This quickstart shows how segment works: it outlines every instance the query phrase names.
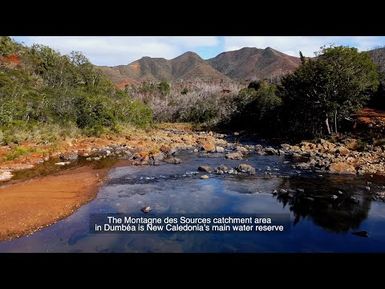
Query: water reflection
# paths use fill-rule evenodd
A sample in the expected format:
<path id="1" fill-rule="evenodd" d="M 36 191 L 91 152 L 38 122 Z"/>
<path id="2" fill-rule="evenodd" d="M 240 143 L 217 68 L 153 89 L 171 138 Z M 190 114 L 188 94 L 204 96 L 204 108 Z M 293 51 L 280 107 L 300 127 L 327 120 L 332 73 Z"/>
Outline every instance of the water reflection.
<path id="1" fill-rule="evenodd" d="M 320 226 L 324 229 L 333 232 L 345 232 L 359 228 L 362 222 L 367 218 L 371 205 L 371 196 L 357 186 L 354 186 L 354 181 L 348 187 L 346 181 L 341 183 L 341 177 L 333 177 L 311 182 L 303 178 L 293 178 L 285 180 L 283 184 L 275 194 L 278 201 L 282 203 L 284 207 L 288 207 L 294 216 L 294 225 L 306 218 L 310 218 L 316 225 Z M 289 187 L 298 189 L 284 189 Z"/>
<path id="2" fill-rule="evenodd" d="M 385 224 L 384 203 L 376 201 L 371 202 L 371 193 L 364 189 L 370 180 L 372 190 L 384 188 L 385 180 L 337 176 L 321 176 L 314 174 L 298 173 L 283 158 L 275 156 L 258 156 L 252 155 L 243 160 L 229 160 L 222 157 L 210 158 L 191 153 L 178 155 L 183 161 L 180 165 L 166 164 L 142 167 L 124 166 L 117 167 L 110 171 L 109 180 L 101 189 L 96 198 L 67 218 L 34 234 L 11 241 L 0 242 L 0 252 L 385 252 L 385 233 L 383 229 Z M 182 214 L 189 213 L 212 214 L 290 214 L 294 224 L 287 232 L 274 234 L 266 233 L 254 234 L 232 233 L 188 233 L 112 234 L 90 234 L 88 221 L 90 214 L 101 213 L 113 213 L 138 214 L 143 206 L 151 206 L 153 214 Z M 241 163 L 247 163 L 256 168 L 257 174 L 252 176 L 244 175 L 220 175 L 210 174 L 209 179 L 204 180 L 200 179 L 200 173 L 194 173 L 200 165 L 205 164 L 214 167 L 224 164 L 229 167 L 236 167 Z M 350 232 L 366 230 L 369 238 L 358 238 Z"/>

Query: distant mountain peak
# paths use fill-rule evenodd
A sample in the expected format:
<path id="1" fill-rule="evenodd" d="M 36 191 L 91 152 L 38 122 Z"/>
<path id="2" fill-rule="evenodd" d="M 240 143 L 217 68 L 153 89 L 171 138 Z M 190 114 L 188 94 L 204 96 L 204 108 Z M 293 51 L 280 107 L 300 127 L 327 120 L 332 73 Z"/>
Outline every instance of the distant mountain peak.
<path id="1" fill-rule="evenodd" d="M 184 53 L 174 58 L 174 59 L 183 58 L 193 58 L 200 59 L 204 60 L 196 53 L 191 51 L 188 51 Z"/>
<path id="2" fill-rule="evenodd" d="M 230 79 L 244 81 L 279 77 L 295 70 L 300 63 L 299 58 L 287 55 L 270 47 L 263 49 L 252 47 L 244 47 L 240 49 L 221 53 L 215 57 L 207 60 L 202 59 L 198 54 L 192 51 L 187 51 L 180 55 L 170 60 L 145 56 L 127 65 L 122 65 L 108 68 L 101 68 L 110 78 L 114 83 L 128 83 L 146 81 L 159 81 L 164 80 L 171 81 L 196 79 L 214 81 L 230 81 Z"/>
<path id="3" fill-rule="evenodd" d="M 244 81 L 280 77 L 295 70 L 300 65 L 300 59 L 295 57 L 289 56 L 270 47 L 266 47 L 265 49 L 261 49 L 253 47 L 244 47 L 240 49 L 219 54 L 219 55 L 207 61 L 219 71 L 231 78 L 237 80 L 242 80 Z"/>

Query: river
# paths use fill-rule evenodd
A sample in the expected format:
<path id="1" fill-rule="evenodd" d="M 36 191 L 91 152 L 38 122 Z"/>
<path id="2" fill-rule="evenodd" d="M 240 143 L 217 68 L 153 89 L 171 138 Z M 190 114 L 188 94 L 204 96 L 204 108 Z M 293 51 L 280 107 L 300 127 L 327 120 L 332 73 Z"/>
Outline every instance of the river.
<path id="1" fill-rule="evenodd" d="M 246 160 L 228 160 L 219 154 L 208 155 L 184 151 L 177 155 L 183 162 L 178 165 L 162 163 L 158 166 L 126 166 L 116 167 L 111 170 L 107 181 L 101 188 L 96 198 L 68 217 L 31 235 L 8 241 L 0 242 L 0 252 L 385 252 L 385 202 L 373 201 L 370 193 L 365 188 L 370 180 L 372 190 L 384 190 L 385 180 L 378 178 L 343 176 L 300 172 L 291 167 L 292 161 L 283 156 L 260 156 L 251 154 Z M 290 218 L 290 229 L 284 232 L 250 233 L 230 233 L 226 232 L 208 233 L 121 233 L 93 234 L 89 232 L 89 218 L 91 214 L 110 213 L 138 214 L 143 206 L 152 206 L 151 215 L 166 214 L 288 214 Z M 203 164 L 215 167 L 224 164 L 230 167 L 234 167 L 241 163 L 247 163 L 256 168 L 256 175 L 224 175 L 208 174 L 210 179 L 201 179 L 200 176 L 207 173 L 196 172 L 198 167 Z M 302 194 L 273 194 L 274 191 L 287 190 L 298 190 Z M 355 233 L 363 231 L 367 232 L 367 237 Z"/>

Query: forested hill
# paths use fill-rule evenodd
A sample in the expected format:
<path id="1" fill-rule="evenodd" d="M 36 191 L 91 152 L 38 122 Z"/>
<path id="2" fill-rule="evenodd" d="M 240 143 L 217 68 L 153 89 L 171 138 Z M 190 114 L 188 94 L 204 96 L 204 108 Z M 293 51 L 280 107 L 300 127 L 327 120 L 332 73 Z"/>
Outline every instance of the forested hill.
<path id="1" fill-rule="evenodd" d="M 27 47 L 15 42 L 9 37 L 0 36 L 0 142 L 16 141 L 5 139 L 14 137 L 22 130 L 31 132 L 33 127 L 55 125 L 62 129 L 79 130 L 88 134 L 97 134 L 106 129 L 117 130 L 120 124 L 131 123 L 138 125 L 144 125 L 151 121 L 151 110 L 139 101 L 131 99 L 124 93 L 115 89 L 114 85 L 100 71 L 95 68 L 85 56 L 78 52 L 72 52 L 69 56 L 63 55 L 48 47 L 40 45 L 35 45 Z"/>

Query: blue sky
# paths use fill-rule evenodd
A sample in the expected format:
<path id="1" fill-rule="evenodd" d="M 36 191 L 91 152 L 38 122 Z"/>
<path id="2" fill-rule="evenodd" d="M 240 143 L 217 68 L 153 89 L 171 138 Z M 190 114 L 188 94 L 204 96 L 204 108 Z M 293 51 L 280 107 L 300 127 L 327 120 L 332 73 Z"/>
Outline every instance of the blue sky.
<path id="1" fill-rule="evenodd" d="M 92 37 L 86 36 L 82 37 L 78 36 L 74 37 L 67 36 L 63 37 L 57 36 L 30 36 L 26 37 L 18 36 L 12 38 L 29 46 L 35 43 L 47 45 L 59 51 L 64 54 L 67 54 L 74 50 L 83 52 L 94 64 L 111 66 L 129 63 L 144 56 L 157 57 L 162 57 L 168 59 L 173 58 L 187 51 L 193 51 L 199 54 L 204 59 L 211 58 L 224 51 L 235 50 L 244 47 L 252 47 L 263 48 L 270 47 L 293 56 L 298 56 L 300 49 L 305 56 L 313 56 L 315 51 L 318 51 L 321 46 L 334 44 L 339 45 L 353 46 L 362 51 L 385 46 L 385 36 L 351 36 L 345 37 L 337 36 L 285 36 L 281 37 L 277 36 L 269 36 L 223 37 L 219 36 L 207 37 L 196 36 L 196 37 L 123 37 Z"/>

